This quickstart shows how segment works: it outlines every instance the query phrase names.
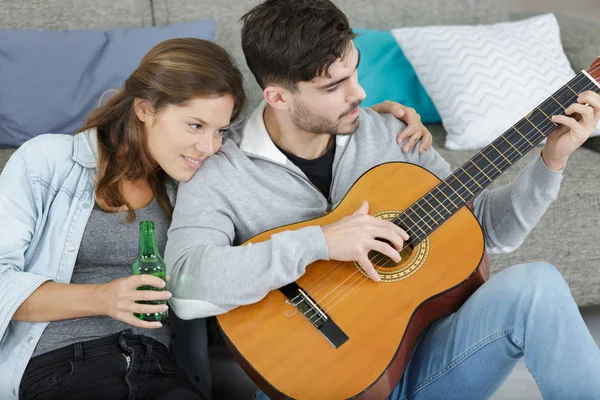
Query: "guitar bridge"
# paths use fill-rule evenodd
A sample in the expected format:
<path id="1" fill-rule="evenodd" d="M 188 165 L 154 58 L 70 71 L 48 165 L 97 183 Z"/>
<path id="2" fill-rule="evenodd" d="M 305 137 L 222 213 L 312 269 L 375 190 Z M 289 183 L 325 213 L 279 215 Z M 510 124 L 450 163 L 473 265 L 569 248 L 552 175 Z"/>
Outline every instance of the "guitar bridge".
<path id="1" fill-rule="evenodd" d="M 279 289 L 289 300 L 291 304 L 295 306 L 303 315 L 336 349 L 346 342 L 349 338 L 341 329 L 319 305 L 297 283 L 293 282 Z"/>

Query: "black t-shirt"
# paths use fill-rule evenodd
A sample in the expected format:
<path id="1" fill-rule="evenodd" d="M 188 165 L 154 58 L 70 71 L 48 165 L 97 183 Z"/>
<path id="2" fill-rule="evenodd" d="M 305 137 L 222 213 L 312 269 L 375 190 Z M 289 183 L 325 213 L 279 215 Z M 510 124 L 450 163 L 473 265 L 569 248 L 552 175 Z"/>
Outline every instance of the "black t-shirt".
<path id="1" fill-rule="evenodd" d="M 332 176 L 333 163 L 335 154 L 335 149 L 336 145 L 334 141 L 324 155 L 312 160 L 307 160 L 296 156 L 285 151 L 277 146 L 282 153 L 299 168 L 300 168 L 312 183 L 321 191 L 325 198 L 329 199 Z"/>

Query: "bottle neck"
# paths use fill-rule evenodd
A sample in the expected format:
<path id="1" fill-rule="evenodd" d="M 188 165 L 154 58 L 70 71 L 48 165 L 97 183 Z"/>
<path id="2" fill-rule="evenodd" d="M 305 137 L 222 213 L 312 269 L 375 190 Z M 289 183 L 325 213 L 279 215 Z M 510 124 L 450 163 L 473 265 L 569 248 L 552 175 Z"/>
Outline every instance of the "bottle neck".
<path id="1" fill-rule="evenodd" d="M 156 235 L 153 225 L 145 224 L 140 227 L 139 244 L 139 257 L 160 257 L 157 244 Z"/>

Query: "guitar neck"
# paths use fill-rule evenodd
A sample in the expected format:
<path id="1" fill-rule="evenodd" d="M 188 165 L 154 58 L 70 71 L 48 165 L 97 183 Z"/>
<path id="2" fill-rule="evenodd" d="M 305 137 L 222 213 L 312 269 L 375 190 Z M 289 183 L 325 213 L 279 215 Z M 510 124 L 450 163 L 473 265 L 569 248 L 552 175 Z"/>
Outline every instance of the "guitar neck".
<path id="1" fill-rule="evenodd" d="M 534 148 L 558 126 L 551 119 L 552 115 L 565 114 L 565 109 L 571 104 L 576 102 L 580 93 L 589 90 L 600 92 L 600 87 L 596 81 L 584 71 L 571 80 L 486 147 L 397 217 L 394 222 L 406 229 L 411 237 L 410 243 L 415 246 L 475 197 L 498 177 Z"/>

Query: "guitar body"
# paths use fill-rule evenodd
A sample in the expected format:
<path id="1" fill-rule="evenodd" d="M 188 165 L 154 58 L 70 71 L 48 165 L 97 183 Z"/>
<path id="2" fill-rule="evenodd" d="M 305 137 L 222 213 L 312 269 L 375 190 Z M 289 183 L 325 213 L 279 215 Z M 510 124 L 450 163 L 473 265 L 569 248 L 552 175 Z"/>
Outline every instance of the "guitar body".
<path id="1" fill-rule="evenodd" d="M 400 380 L 419 336 L 428 324 L 455 311 L 488 277 L 489 272 L 484 251 L 484 237 L 480 225 L 470 210 L 464 207 L 421 242 L 396 266 L 381 268 L 382 282 L 371 282 L 353 262 L 318 261 L 308 266 L 305 274 L 296 282 L 343 332 L 348 339 L 336 348 L 280 290 L 272 291 L 259 303 L 238 308 L 218 317 L 218 321 L 229 347 L 245 370 L 264 392 L 272 398 L 321 399 L 385 399 Z M 301 228 L 310 225 L 324 225 L 332 223 L 356 211 L 364 199 L 369 201 L 370 214 L 388 218 L 409 207 L 440 182 L 434 175 L 418 166 L 406 163 L 387 163 L 369 170 L 357 181 L 341 203 L 330 213 L 320 218 L 270 230 L 250 239 L 247 243 L 268 240 L 273 233 Z"/>

